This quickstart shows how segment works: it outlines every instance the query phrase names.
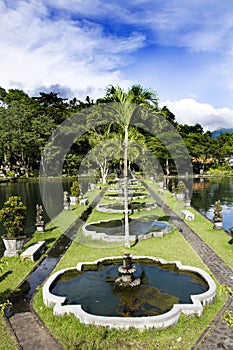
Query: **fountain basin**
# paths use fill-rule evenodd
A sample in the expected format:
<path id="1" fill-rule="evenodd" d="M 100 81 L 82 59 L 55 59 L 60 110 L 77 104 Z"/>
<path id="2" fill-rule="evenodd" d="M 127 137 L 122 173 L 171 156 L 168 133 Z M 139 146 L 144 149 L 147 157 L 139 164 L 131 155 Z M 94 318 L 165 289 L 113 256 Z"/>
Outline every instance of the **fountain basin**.
<path id="1" fill-rule="evenodd" d="M 124 211 L 124 204 L 115 202 L 111 203 L 101 204 L 97 204 L 96 208 L 98 211 L 110 213 L 123 213 Z M 138 212 L 143 210 L 147 210 L 148 211 L 157 208 L 157 204 L 156 203 L 136 202 L 130 202 L 129 205 L 129 211 Z"/>
<path id="2" fill-rule="evenodd" d="M 46 306 L 53 306 L 54 315 L 74 314 L 82 323 L 106 326 L 113 328 L 123 328 L 127 329 L 130 327 L 141 329 L 148 328 L 165 328 L 175 324 L 179 321 L 180 314 L 201 316 L 203 310 L 203 306 L 208 305 L 215 300 L 216 292 L 216 286 L 213 280 L 208 273 L 201 269 L 195 267 L 185 266 L 178 262 L 169 262 L 165 260 L 153 257 L 140 256 L 142 257 L 133 257 L 135 263 L 142 264 L 144 260 L 154 263 L 158 263 L 162 266 L 174 264 L 179 274 L 191 273 L 200 277 L 207 284 L 206 291 L 200 294 L 190 295 L 190 303 L 174 304 L 170 310 L 161 314 L 153 316 L 127 317 L 92 314 L 84 310 L 81 304 L 67 304 L 69 297 L 56 295 L 51 292 L 56 285 L 56 282 L 63 274 L 74 270 L 83 276 L 86 272 L 98 270 L 99 266 L 106 265 L 111 269 L 112 262 L 119 263 L 123 257 L 112 257 L 100 259 L 93 262 L 79 263 L 76 267 L 65 269 L 58 271 L 49 277 L 43 288 L 43 301 Z M 90 289 L 85 289 L 84 298 L 88 297 L 88 290 L 96 291 L 90 283 Z M 94 304 L 98 306 L 99 295 L 95 295 Z M 96 280 L 98 282 L 102 272 L 101 268 Z M 131 289 L 137 293 L 141 286 Z M 146 295 L 146 298 L 154 289 L 152 287 Z M 102 296 L 104 290 L 101 285 L 100 291 Z M 104 302 L 108 300 L 103 294 Z M 136 304 L 134 302 L 128 305 Z M 89 274 L 87 279 L 90 280 Z M 107 283 L 112 281 L 104 281 Z M 83 293 L 83 288 L 80 289 Z M 102 309 L 101 304 L 99 309 Z M 127 290 L 123 292 L 129 292 Z"/>
<path id="3" fill-rule="evenodd" d="M 131 219 L 129 223 L 129 240 L 132 241 L 152 238 L 153 237 L 162 237 L 172 231 L 172 226 L 168 222 L 162 221 L 157 221 L 157 217 L 153 216 L 146 216 L 136 219 Z M 108 242 L 124 242 L 125 238 L 124 225 L 122 219 L 112 219 L 110 220 L 105 220 L 89 223 L 82 226 L 82 230 L 84 235 L 93 239 L 101 239 Z"/>
<path id="4" fill-rule="evenodd" d="M 140 192 L 129 192 L 128 195 L 128 200 L 143 199 L 148 198 L 150 195 L 148 193 Z M 114 200 L 124 201 L 124 195 L 123 193 L 115 192 L 117 193 L 112 193 L 106 194 L 105 193 L 104 198 Z"/>
<path id="5" fill-rule="evenodd" d="M 128 192 L 131 193 L 141 192 L 145 191 L 145 187 L 140 186 L 142 187 L 131 185 L 129 185 L 128 188 Z M 124 190 L 124 188 L 119 188 L 119 186 L 117 187 L 112 187 L 108 188 L 108 192 L 120 193 L 123 194 Z"/>

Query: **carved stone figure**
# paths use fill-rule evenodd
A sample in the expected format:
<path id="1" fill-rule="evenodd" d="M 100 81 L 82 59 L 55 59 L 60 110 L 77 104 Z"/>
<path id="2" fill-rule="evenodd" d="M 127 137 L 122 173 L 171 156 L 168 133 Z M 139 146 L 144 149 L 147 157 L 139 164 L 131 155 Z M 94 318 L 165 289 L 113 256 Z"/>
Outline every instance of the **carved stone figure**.
<path id="1" fill-rule="evenodd" d="M 69 210 L 70 208 L 70 200 L 69 195 L 67 191 L 64 191 L 64 199 L 63 204 L 64 210 Z"/>
<path id="2" fill-rule="evenodd" d="M 219 200 L 215 202 L 214 209 L 214 215 L 213 219 L 214 223 L 214 228 L 217 229 L 221 229 L 222 227 L 222 208 L 220 202 L 220 200 Z"/>
<path id="3" fill-rule="evenodd" d="M 44 232 L 45 226 L 45 224 L 43 218 L 43 210 L 42 205 L 37 204 L 36 207 L 36 230 L 39 232 Z"/>

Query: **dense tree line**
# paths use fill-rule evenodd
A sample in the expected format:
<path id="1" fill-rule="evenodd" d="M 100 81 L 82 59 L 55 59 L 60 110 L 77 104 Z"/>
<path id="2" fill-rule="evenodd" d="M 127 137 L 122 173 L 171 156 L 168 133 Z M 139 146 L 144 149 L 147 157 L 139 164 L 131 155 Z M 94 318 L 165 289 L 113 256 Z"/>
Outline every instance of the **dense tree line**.
<path id="1" fill-rule="evenodd" d="M 179 134 L 185 143 L 192 160 L 194 172 L 198 173 L 209 168 L 230 168 L 225 160 L 233 155 L 233 133 L 225 132 L 216 139 L 212 138 L 211 132 L 205 132 L 200 124 L 192 125 L 178 123 L 174 115 L 166 106 L 159 108 L 157 95 L 153 90 L 145 89 L 139 85 L 134 85 L 125 93 L 120 87 L 109 86 L 106 90 L 106 95 L 93 102 L 88 95 L 84 102 L 75 98 L 70 100 L 60 97 L 58 92 L 40 92 L 38 96 L 31 97 L 22 90 L 0 88 L 0 159 L 1 175 L 14 176 L 32 176 L 38 174 L 39 165 L 43 162 L 43 150 L 49 139 L 55 134 L 57 127 L 75 113 L 80 113 L 93 106 L 97 108 L 110 102 L 121 102 L 125 99 L 138 106 L 145 106 L 152 112 L 159 116 L 158 123 L 162 124 L 163 119 L 174 128 L 174 135 L 169 131 L 172 146 L 170 150 L 155 133 L 144 129 L 139 126 L 137 128 L 110 118 L 108 125 L 99 125 L 95 128 L 91 128 L 91 119 L 85 123 L 87 129 L 83 131 L 82 136 L 75 140 L 65 157 L 63 167 L 64 174 L 71 175 L 76 175 L 81 164 L 84 159 L 86 168 L 94 161 L 101 171 L 102 179 L 112 169 L 119 165 L 123 157 L 124 136 L 127 128 L 128 146 L 128 165 L 137 167 L 137 159 L 140 159 L 140 164 L 143 168 L 143 161 L 148 160 L 147 152 L 151 153 L 158 160 L 166 174 L 175 174 L 177 170 L 172 155 L 172 147 L 177 149 L 176 154 L 181 157 L 175 134 Z M 116 151 L 113 159 L 110 154 L 113 143 Z M 165 123 L 161 128 L 166 134 Z M 151 124 L 151 131 L 155 126 Z M 146 122 L 150 124 L 150 119 Z"/>

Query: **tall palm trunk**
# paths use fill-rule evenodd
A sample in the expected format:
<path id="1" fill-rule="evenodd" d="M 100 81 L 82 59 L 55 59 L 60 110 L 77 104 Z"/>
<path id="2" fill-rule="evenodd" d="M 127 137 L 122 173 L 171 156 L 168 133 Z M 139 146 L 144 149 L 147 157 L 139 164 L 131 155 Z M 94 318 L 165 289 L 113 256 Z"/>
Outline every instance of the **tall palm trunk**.
<path id="1" fill-rule="evenodd" d="M 129 226 L 128 207 L 128 169 L 127 165 L 128 161 L 128 125 L 125 125 L 125 129 L 124 146 L 124 172 L 123 170 L 124 178 L 124 217 L 125 237 L 125 246 L 126 248 L 130 248 L 129 235 Z"/>

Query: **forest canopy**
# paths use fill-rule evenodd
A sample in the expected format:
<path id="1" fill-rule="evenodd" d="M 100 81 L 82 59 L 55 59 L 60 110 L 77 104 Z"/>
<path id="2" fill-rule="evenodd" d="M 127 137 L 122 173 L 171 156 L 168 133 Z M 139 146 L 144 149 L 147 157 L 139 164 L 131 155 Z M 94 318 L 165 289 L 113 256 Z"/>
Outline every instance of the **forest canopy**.
<path id="1" fill-rule="evenodd" d="M 98 108 L 111 102 L 119 102 L 125 95 L 134 105 L 145 106 L 169 123 L 177 134 L 181 136 L 187 148 L 193 167 L 194 174 L 211 169 L 224 169 L 229 172 L 231 168 L 228 161 L 233 154 L 233 133 L 228 131 L 221 134 L 215 139 L 210 131 L 205 132 L 200 124 L 191 125 L 178 123 L 174 114 L 165 106 L 160 109 L 158 103 L 159 99 L 157 93 L 150 89 L 146 89 L 140 85 L 134 85 L 126 92 L 118 86 L 110 86 L 106 88 L 105 96 L 94 101 L 88 95 L 83 102 L 75 97 L 71 99 L 60 97 L 60 92 L 40 92 L 38 96 L 30 96 L 22 90 L 0 88 L 0 176 L 22 177 L 37 176 L 43 159 L 43 151 L 49 140 L 56 136 L 56 129 L 74 113 L 84 116 L 83 111 L 94 107 Z M 96 162 L 97 167 L 102 171 L 116 171 L 122 159 L 122 147 L 121 136 L 124 132 L 122 125 L 109 121 L 108 125 L 91 126 L 91 117 L 84 122 L 88 129 L 82 131 L 81 136 L 74 141 L 64 159 L 63 166 L 63 175 L 76 176 L 81 165 L 86 169 L 92 162 Z M 142 170 L 136 161 L 139 157 L 142 163 L 146 153 L 149 152 L 157 159 L 165 174 L 170 175 L 175 175 L 177 170 L 170 152 L 158 137 L 148 131 L 130 126 L 128 130 L 129 134 L 129 166 L 137 170 Z M 112 143 L 117 150 L 113 159 L 110 155 L 106 156 Z"/>

